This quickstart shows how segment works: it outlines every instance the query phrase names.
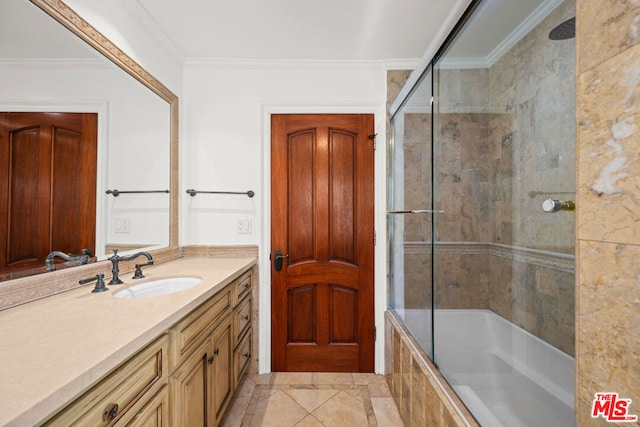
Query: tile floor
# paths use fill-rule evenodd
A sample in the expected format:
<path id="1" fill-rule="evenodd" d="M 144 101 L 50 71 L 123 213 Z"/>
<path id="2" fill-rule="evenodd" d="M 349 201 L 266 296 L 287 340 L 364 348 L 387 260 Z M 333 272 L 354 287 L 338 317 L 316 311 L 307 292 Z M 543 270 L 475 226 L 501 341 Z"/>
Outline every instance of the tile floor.
<path id="1" fill-rule="evenodd" d="M 248 376 L 239 387 L 222 422 L 222 427 L 251 427 L 255 426 L 268 427 L 317 427 L 370 427 L 374 426 L 387 427 L 404 427 L 384 377 L 374 374 L 342 373 L 274 373 Z"/>

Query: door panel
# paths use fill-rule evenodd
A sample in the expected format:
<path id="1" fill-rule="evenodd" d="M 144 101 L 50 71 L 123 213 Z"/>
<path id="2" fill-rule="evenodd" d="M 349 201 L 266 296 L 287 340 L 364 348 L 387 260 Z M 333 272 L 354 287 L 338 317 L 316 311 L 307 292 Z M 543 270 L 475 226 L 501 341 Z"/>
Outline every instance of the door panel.
<path id="1" fill-rule="evenodd" d="M 97 113 L 25 113 L 1 112 L 0 117 L 0 243 L 0 273 L 34 269 L 44 269 L 44 260 L 49 252 L 56 250 L 68 253 L 80 253 L 83 247 L 93 251 L 95 247 L 95 222 L 97 147 Z"/>
<path id="2" fill-rule="evenodd" d="M 272 254 L 279 250 L 285 255 L 283 269 L 279 273 L 272 267 L 272 371 L 322 371 L 373 372 L 373 232 L 373 141 L 369 138 L 374 132 L 372 115 L 273 115 L 272 120 Z"/>
<path id="3" fill-rule="evenodd" d="M 49 218 L 49 212 L 46 208 L 48 201 L 47 179 L 43 179 L 48 175 L 48 170 L 41 170 L 49 166 L 41 160 L 48 157 L 47 144 L 42 141 L 39 127 L 18 127 L 8 132 L 6 156 L 8 160 L 7 178 L 8 186 L 8 195 L 6 228 L 7 236 L 7 248 L 6 265 L 10 266 L 19 263 L 37 260 L 40 252 L 39 247 L 41 240 L 46 237 L 45 233 Z M 45 198 L 41 198 L 44 192 Z"/>
<path id="4" fill-rule="evenodd" d="M 356 148 L 357 134 L 341 132 L 330 128 L 329 133 L 330 148 L 329 211 L 329 259 L 342 261 L 357 265 L 355 242 L 355 203 L 356 198 L 355 189 Z"/>
<path id="5" fill-rule="evenodd" d="M 287 141 L 289 156 L 288 162 L 289 168 L 286 178 L 288 185 L 288 193 L 297 195 L 288 199 L 288 246 L 290 250 L 289 266 L 292 266 L 299 262 L 315 260 L 315 246 L 314 209 L 314 182 L 315 146 L 317 139 L 314 130 L 305 130 L 300 132 L 292 134 Z"/>

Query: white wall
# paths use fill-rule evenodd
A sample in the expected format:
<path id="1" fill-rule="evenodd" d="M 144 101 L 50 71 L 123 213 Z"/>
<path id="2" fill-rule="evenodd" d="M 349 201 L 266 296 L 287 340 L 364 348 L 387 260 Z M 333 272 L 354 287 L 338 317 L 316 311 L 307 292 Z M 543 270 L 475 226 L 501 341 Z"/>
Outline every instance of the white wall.
<path id="1" fill-rule="evenodd" d="M 269 157 L 270 113 L 374 113 L 376 130 L 379 135 L 375 161 L 376 197 L 376 226 L 379 236 L 376 251 L 376 321 L 378 333 L 376 352 L 376 372 L 383 372 L 384 332 L 382 315 L 386 306 L 385 251 L 385 134 L 386 70 L 379 63 L 334 63 L 218 62 L 188 62 L 185 68 L 183 138 L 181 146 L 181 245 L 216 245 L 255 244 L 260 246 L 260 343 L 259 356 L 261 373 L 270 370 L 270 343 L 269 234 L 270 220 Z M 209 191 L 256 191 L 254 199 L 243 196 L 201 195 L 192 198 L 184 192 L 188 188 Z M 238 235 L 237 222 L 248 219 L 251 223 L 251 233 Z"/>

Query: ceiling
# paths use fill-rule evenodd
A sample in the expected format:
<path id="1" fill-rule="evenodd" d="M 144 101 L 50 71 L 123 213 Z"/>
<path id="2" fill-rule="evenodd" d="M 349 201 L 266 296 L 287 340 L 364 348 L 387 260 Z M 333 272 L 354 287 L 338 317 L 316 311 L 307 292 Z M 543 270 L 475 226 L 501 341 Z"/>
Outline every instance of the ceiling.
<path id="1" fill-rule="evenodd" d="M 449 0 L 191 0 L 136 0 L 149 17 L 186 58 L 275 59 L 298 60 L 383 60 L 420 58 L 456 2 Z"/>
<path id="2" fill-rule="evenodd" d="M 421 58 L 458 1 L 450 0 L 162 0 L 120 0 L 157 38 L 184 59 L 198 58 L 266 60 L 319 60 L 376 61 L 413 60 Z M 482 67 L 519 39 L 518 34 L 525 34 L 563 0 L 484 0 L 448 55 L 459 66 Z M 68 40 L 59 27 L 43 12 L 23 0 L 1 0 L 0 6 L 0 42 L 0 58 L 61 58 L 96 57 L 97 53 L 80 42 Z"/>

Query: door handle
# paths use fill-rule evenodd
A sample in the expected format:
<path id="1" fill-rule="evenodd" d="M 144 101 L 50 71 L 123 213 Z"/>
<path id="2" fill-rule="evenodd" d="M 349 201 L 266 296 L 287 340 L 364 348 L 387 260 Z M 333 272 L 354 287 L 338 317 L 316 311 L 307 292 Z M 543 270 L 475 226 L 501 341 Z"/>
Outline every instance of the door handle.
<path id="1" fill-rule="evenodd" d="M 278 272 L 282 270 L 283 263 L 283 259 L 288 258 L 290 254 L 285 255 L 284 256 L 280 250 L 277 250 L 274 259 L 274 267 L 277 273 Z"/>

